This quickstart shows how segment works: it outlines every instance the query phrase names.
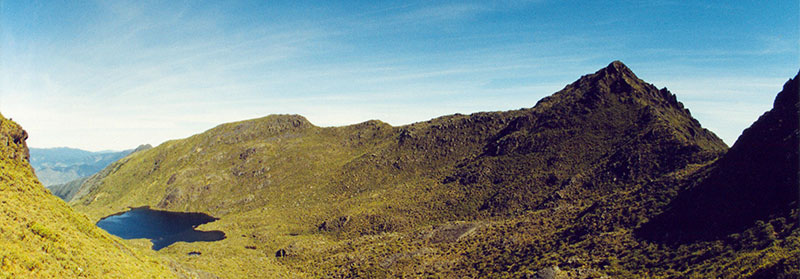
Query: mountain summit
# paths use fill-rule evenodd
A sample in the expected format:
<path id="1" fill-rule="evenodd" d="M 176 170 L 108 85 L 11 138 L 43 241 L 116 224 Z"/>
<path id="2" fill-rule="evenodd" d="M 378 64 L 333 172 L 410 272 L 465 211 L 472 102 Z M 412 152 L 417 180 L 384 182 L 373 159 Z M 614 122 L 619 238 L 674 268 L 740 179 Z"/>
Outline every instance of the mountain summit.
<path id="1" fill-rule="evenodd" d="M 600 90 L 592 90 L 598 92 L 632 92 L 636 90 L 640 90 L 650 84 L 648 84 L 637 77 L 626 65 L 619 61 L 614 61 L 604 68 L 592 75 L 588 75 L 578 80 L 577 85 L 579 87 L 593 84 L 594 88 Z"/>
<path id="2" fill-rule="evenodd" d="M 605 98 L 610 98 L 614 97 L 627 100 L 628 98 L 649 104 L 659 104 L 663 103 L 680 104 L 674 96 L 665 89 L 659 90 L 654 86 L 638 78 L 626 65 L 619 61 L 614 61 L 604 68 L 599 70 L 593 74 L 586 75 L 569 85 L 564 89 L 549 98 L 556 98 L 562 95 L 578 95 L 572 97 L 586 97 L 592 100 L 601 101 Z"/>
<path id="3" fill-rule="evenodd" d="M 212 243 L 192 243 L 163 249 L 177 258 L 212 244 L 219 255 L 239 255 L 243 258 L 218 257 L 200 267 L 236 277 L 246 277 L 242 270 L 264 268 L 257 264 L 231 269 L 245 263 L 263 263 L 258 255 L 278 255 L 289 260 L 269 264 L 277 270 L 292 270 L 313 277 L 416 277 L 441 262 L 436 272 L 454 277 L 475 277 L 481 274 L 527 274 L 524 268 L 546 268 L 539 259 L 556 258 L 563 261 L 580 253 L 578 246 L 607 241 L 614 235 L 628 239 L 626 243 L 597 250 L 609 256 L 638 247 L 629 232 L 644 221 L 656 215 L 680 189 L 678 182 L 726 152 L 728 146 L 698 123 L 672 93 L 641 80 L 618 60 L 592 74 L 586 75 L 528 109 L 451 115 L 398 127 L 375 120 L 343 127 L 316 127 L 300 116 L 274 116 L 220 125 L 199 135 L 172 141 L 126 157 L 83 183 L 82 194 L 71 204 L 96 219 L 133 207 L 148 206 L 158 209 L 205 212 L 221 218 L 210 226 L 235 237 Z M 563 239 L 564 253 L 556 254 L 556 239 Z M 602 263 L 586 265 L 593 270 L 605 270 Z M 339 249 L 349 240 L 352 248 Z"/>

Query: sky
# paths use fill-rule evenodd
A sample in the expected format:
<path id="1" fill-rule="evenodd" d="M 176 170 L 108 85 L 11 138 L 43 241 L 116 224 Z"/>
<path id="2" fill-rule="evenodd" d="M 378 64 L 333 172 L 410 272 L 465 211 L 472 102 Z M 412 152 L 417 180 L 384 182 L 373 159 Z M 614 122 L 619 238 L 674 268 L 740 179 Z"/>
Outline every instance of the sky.
<path id="1" fill-rule="evenodd" d="M 731 146 L 742 131 L 772 106 L 773 100 L 786 81 L 797 74 L 800 66 L 800 1 L 574 1 L 552 0 L 516 1 L 285 1 L 28 1 L 0 0 L 0 113 L 22 125 L 29 132 L 29 147 L 71 147 L 94 151 L 130 149 L 145 143 L 156 145 L 171 139 L 184 138 L 224 123 L 277 114 L 301 114 L 317 126 L 341 126 L 377 118 L 393 125 L 402 125 L 450 114 L 527 108 L 570 83 L 619 59 L 641 78 L 660 88 L 667 86 L 701 123 Z"/>

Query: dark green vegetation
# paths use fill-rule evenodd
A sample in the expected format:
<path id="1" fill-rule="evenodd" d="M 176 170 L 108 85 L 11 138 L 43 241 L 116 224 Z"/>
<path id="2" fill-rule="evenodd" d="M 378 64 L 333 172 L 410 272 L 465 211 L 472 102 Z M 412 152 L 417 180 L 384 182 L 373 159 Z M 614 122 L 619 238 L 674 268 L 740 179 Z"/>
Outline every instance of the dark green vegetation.
<path id="1" fill-rule="evenodd" d="M 28 161 L 28 150 L 25 143 L 27 134 L 19 125 L 0 116 L 0 278 L 131 278 L 132 274 L 139 278 L 174 278 L 180 275 L 192 275 L 177 264 L 153 253 L 138 251 L 125 244 L 117 238 L 96 227 L 86 216 L 76 213 L 61 200 L 51 194 L 38 182 Z"/>
<path id="2" fill-rule="evenodd" d="M 227 240 L 205 243 L 177 243 L 160 251 L 187 265 L 226 277 L 484 277 L 499 278 L 552 274 L 560 278 L 631 278 L 654 277 L 683 278 L 797 277 L 798 242 L 796 179 L 788 181 L 788 188 L 778 180 L 722 179 L 731 172 L 741 177 L 773 177 L 772 168 L 784 173 L 796 171 L 797 125 L 779 125 L 770 122 L 790 123 L 791 113 L 771 113 L 747 131 L 774 130 L 776 136 L 762 134 L 772 141 L 781 141 L 780 134 L 796 135 L 763 155 L 771 167 L 750 167 L 736 163 L 738 154 L 757 154 L 760 140 L 750 140 L 747 132 L 727 155 L 727 146 L 712 133 L 702 128 L 671 92 L 641 81 L 619 61 L 580 79 L 529 109 L 447 116 L 396 128 L 376 120 L 344 127 L 319 128 L 299 116 L 279 115 L 222 125 L 186 139 L 167 142 L 158 147 L 123 158 L 85 182 L 71 205 L 96 220 L 129 207 L 148 206 L 169 210 L 206 212 L 222 219 L 199 228 L 225 231 Z M 775 106 L 797 107 L 796 98 L 779 97 Z M 788 154 L 787 160 L 768 160 L 775 154 Z M 719 187 L 726 187 L 724 196 L 716 196 Z"/>
<path id="3" fill-rule="evenodd" d="M 117 152 L 93 152 L 70 148 L 30 148 L 30 162 L 35 171 L 38 178 L 46 187 L 50 188 L 51 186 L 68 184 L 72 181 L 90 176 L 103 169 L 111 163 L 116 161 L 134 151 L 134 149 Z M 141 146 L 135 150 L 147 149 L 148 146 Z"/>

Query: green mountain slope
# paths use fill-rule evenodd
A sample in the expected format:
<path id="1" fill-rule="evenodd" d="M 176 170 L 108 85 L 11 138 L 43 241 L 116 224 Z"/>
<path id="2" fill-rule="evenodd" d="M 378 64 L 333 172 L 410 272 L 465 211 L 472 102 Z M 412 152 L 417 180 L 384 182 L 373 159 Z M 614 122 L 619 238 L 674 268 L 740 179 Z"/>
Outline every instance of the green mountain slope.
<path id="1" fill-rule="evenodd" d="M 152 150 L 125 159 L 102 181 L 107 187 L 100 187 L 80 202 L 94 208 L 112 205 L 96 217 L 137 204 L 169 209 L 204 211 L 222 215 L 272 204 L 271 197 L 288 195 L 277 200 L 293 200 L 308 205 L 323 203 L 328 206 L 331 201 L 349 203 L 355 196 L 378 190 L 394 192 L 398 183 L 430 184 L 431 189 L 422 192 L 437 191 L 450 200 L 434 201 L 424 200 L 413 203 L 413 210 L 431 202 L 441 207 L 455 204 L 462 210 L 447 213 L 468 216 L 482 215 L 482 208 L 514 214 L 514 208 L 525 209 L 540 205 L 526 197 L 498 199 L 497 190 L 524 185 L 532 196 L 551 191 L 550 187 L 582 172 L 600 175 L 595 168 L 612 169 L 617 173 L 602 173 L 603 178 L 621 182 L 647 178 L 647 171 L 656 175 L 711 158 L 727 149 L 716 136 L 702 128 L 670 93 L 640 81 L 622 63 L 616 62 L 597 73 L 586 77 L 541 102 L 535 108 L 516 111 L 447 116 L 402 127 L 394 127 L 375 121 L 345 127 L 317 128 L 299 116 L 270 116 L 265 118 L 222 125 L 207 132 L 184 140 L 168 142 Z M 506 161 L 537 172 L 524 174 L 519 180 L 500 181 L 514 179 L 514 170 L 501 167 Z M 558 183 L 543 183 L 554 174 Z"/>
<path id="2" fill-rule="evenodd" d="M 637 237 L 633 231 L 662 213 L 669 203 L 728 149 L 722 141 L 701 126 L 670 92 L 644 82 L 622 63 L 613 61 L 608 67 L 583 77 L 529 109 L 446 116 L 398 128 L 375 120 L 344 127 L 317 128 L 300 116 L 280 115 L 226 124 L 189 138 L 167 142 L 153 149 L 128 156 L 83 184 L 84 194 L 70 204 L 95 219 L 136 206 L 209 213 L 221 219 L 200 228 L 224 230 L 231 237 L 217 242 L 176 244 L 159 251 L 198 269 L 234 277 L 286 276 L 331 277 L 520 277 L 548 273 L 575 278 L 594 278 L 606 275 L 624 278 L 652 277 L 728 277 L 742 267 L 724 266 L 724 262 L 745 252 L 729 243 L 695 242 L 676 246 Z M 781 250 L 756 250 L 783 260 L 792 247 Z M 190 251 L 202 251 L 202 257 L 186 257 Z M 758 270 L 760 265 L 748 264 L 749 271 Z"/>
<path id="3" fill-rule="evenodd" d="M 139 278 L 172 278 L 178 276 L 162 263 L 161 257 L 155 257 L 148 251 L 143 252 L 129 248 L 118 239 L 98 228 L 86 217 L 76 213 L 62 201 L 48 192 L 37 180 L 28 162 L 28 151 L 25 141 L 27 134 L 20 126 L 0 115 L 0 185 L 0 259 L 0 278 L 129 278 L 133 275 Z"/>
<path id="4" fill-rule="evenodd" d="M 86 181 L 90 177 L 82 177 L 63 184 L 58 184 L 47 187 L 51 192 L 51 193 L 65 201 L 68 202 L 74 197 L 81 187 Z"/>

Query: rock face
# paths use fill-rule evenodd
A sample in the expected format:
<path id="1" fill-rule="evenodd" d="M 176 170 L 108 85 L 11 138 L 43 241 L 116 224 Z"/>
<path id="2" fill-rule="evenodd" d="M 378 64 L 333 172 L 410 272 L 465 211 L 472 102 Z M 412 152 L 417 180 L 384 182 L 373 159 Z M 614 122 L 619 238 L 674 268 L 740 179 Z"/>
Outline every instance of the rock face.
<path id="1" fill-rule="evenodd" d="M 644 234 L 654 238 L 671 241 L 692 241 L 702 239 L 716 239 L 731 233 L 742 231 L 746 227 L 751 226 L 758 220 L 767 220 L 778 217 L 786 217 L 793 220 L 789 215 L 798 208 L 798 173 L 800 166 L 798 159 L 800 144 L 798 123 L 800 107 L 798 100 L 798 76 L 788 81 L 775 99 L 773 108 L 762 116 L 740 136 L 727 154 L 717 162 L 705 173 L 706 177 L 698 177 L 700 182 L 673 202 L 668 211 L 643 229 Z"/>
<path id="2" fill-rule="evenodd" d="M 4 118 L 0 114 L 0 127 L 2 134 L 0 134 L 0 143 L 2 147 L 3 155 L 3 159 L 19 162 L 25 161 L 27 163 L 30 161 L 29 150 L 26 143 L 28 136 L 27 132 L 24 130 L 17 124 L 10 120 Z"/>

